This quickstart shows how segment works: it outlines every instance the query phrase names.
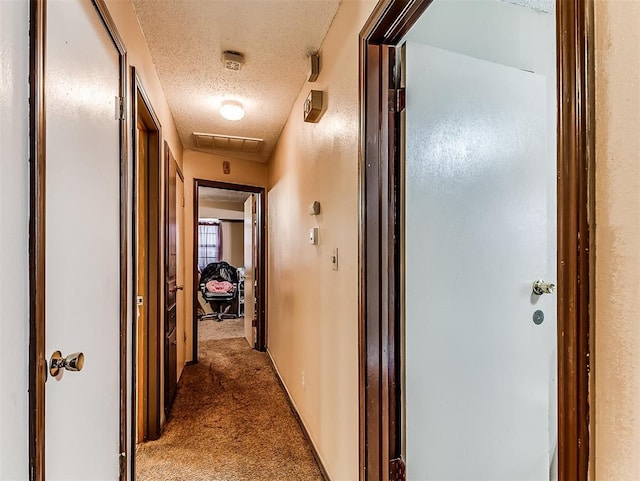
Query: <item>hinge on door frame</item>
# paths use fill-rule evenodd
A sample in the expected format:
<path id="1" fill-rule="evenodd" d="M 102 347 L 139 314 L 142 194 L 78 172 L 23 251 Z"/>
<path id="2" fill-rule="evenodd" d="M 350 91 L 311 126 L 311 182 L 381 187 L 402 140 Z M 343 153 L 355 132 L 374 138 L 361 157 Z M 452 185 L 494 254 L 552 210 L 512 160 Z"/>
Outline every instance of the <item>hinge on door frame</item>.
<path id="1" fill-rule="evenodd" d="M 124 98 L 120 96 L 116 96 L 115 98 L 116 106 L 116 120 L 124 120 L 125 118 L 125 113 Z"/>
<path id="2" fill-rule="evenodd" d="M 396 458 L 389 461 L 389 481 L 406 481 L 406 467 L 404 462 L 402 458 Z"/>
<path id="3" fill-rule="evenodd" d="M 403 111 L 406 107 L 405 96 L 405 88 L 400 88 L 396 89 L 389 89 L 389 111 L 399 113 Z"/>
<path id="4" fill-rule="evenodd" d="M 126 453 L 123 452 L 119 454 L 119 475 L 121 480 L 122 480 L 126 479 L 127 461 Z"/>

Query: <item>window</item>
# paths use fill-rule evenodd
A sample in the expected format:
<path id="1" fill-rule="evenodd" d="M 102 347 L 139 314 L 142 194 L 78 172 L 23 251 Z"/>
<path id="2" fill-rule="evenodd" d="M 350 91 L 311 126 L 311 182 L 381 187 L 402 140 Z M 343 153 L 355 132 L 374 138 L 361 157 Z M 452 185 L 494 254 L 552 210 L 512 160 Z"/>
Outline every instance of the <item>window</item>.
<path id="1" fill-rule="evenodd" d="M 210 220 L 200 219 L 198 229 L 198 241 L 199 245 L 198 252 L 198 267 L 201 272 L 209 263 L 218 262 L 222 260 L 222 230 L 220 221 L 216 220 Z"/>

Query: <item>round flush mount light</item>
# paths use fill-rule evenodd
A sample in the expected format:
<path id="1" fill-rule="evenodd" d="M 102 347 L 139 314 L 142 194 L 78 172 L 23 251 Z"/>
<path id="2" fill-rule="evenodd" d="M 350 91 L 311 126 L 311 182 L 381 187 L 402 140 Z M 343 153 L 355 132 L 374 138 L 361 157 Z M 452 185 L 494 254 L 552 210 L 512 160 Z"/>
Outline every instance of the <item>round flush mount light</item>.
<path id="1" fill-rule="evenodd" d="M 241 103 L 237 101 L 227 100 L 222 102 L 220 109 L 220 113 L 225 119 L 235 121 L 241 120 L 245 116 L 245 112 L 243 107 Z"/>

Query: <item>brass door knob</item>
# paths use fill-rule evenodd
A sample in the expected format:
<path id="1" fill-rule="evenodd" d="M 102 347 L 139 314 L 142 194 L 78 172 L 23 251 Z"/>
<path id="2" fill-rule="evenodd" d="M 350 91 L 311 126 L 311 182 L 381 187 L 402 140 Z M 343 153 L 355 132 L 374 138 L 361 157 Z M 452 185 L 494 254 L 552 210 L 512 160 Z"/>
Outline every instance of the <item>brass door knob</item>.
<path id="1" fill-rule="evenodd" d="M 49 365 L 49 372 L 52 377 L 56 377 L 60 372 L 61 369 L 65 369 L 69 371 L 81 371 L 84 365 L 84 354 L 81 352 L 74 353 L 67 356 L 63 357 L 60 351 L 55 351 L 51 357 Z"/>
<path id="2" fill-rule="evenodd" d="M 532 290 L 535 295 L 551 294 L 555 291 L 556 285 L 552 283 L 548 283 L 542 280 L 536 280 L 533 284 Z"/>

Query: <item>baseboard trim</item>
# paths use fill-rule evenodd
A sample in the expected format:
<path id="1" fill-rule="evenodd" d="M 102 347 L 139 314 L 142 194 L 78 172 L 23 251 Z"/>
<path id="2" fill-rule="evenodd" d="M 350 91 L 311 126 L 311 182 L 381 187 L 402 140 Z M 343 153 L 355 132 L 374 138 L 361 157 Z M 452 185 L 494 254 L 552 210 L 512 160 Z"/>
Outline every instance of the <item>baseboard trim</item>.
<path id="1" fill-rule="evenodd" d="M 286 394 L 287 399 L 291 410 L 295 417 L 311 449 L 312 453 L 321 472 L 324 481 L 332 481 L 324 465 L 317 449 L 304 422 L 301 417 L 290 393 L 283 381 L 278 369 L 269 350 L 267 349 L 268 358 L 269 358 L 271 366 L 280 385 Z"/>

